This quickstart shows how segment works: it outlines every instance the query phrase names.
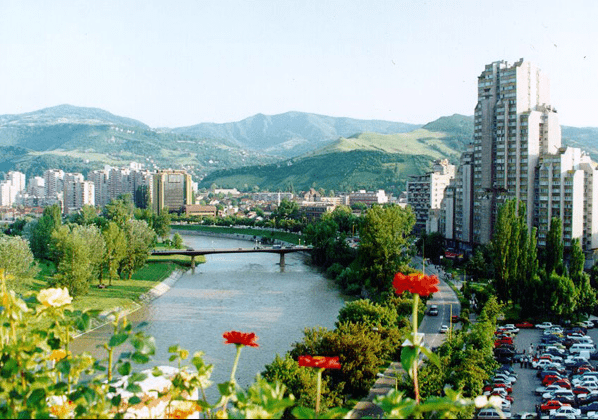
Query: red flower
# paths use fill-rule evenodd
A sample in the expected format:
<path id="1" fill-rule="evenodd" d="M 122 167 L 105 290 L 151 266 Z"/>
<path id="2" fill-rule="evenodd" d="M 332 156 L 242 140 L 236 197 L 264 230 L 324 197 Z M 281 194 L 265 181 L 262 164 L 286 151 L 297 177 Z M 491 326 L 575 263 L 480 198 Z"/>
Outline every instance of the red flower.
<path id="1" fill-rule="evenodd" d="M 408 275 L 402 273 L 398 273 L 394 275 L 393 286 L 397 295 L 407 291 L 418 294 L 421 296 L 426 296 L 439 291 L 438 287 L 439 281 L 435 275 L 431 276 L 427 276 L 420 273 L 412 273 Z"/>
<path id="2" fill-rule="evenodd" d="M 244 333 L 236 331 L 230 331 L 223 334 L 223 338 L 225 338 L 225 344 L 231 344 L 247 346 L 256 347 L 260 347 L 255 341 L 258 337 L 253 333 Z"/>
<path id="3" fill-rule="evenodd" d="M 303 356 L 299 356 L 298 362 L 299 366 L 329 369 L 340 369 L 339 357 L 333 357 L 315 356 L 305 355 Z"/>

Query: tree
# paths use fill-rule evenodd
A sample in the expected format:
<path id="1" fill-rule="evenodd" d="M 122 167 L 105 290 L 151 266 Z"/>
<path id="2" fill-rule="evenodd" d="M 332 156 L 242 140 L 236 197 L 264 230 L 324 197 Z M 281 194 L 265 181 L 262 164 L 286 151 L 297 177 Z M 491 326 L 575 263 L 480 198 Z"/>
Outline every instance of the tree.
<path id="1" fill-rule="evenodd" d="M 120 271 L 126 273 L 130 280 L 135 271 L 140 268 L 146 263 L 151 245 L 155 242 L 156 236 L 155 232 L 149 227 L 145 221 L 133 220 L 130 219 L 125 230 L 125 234 L 127 241 L 126 257 L 121 260 Z"/>
<path id="2" fill-rule="evenodd" d="M 173 239 L 172 241 L 173 245 L 176 249 L 180 249 L 183 248 L 183 239 L 179 233 L 178 232 L 173 235 Z"/>
<path id="3" fill-rule="evenodd" d="M 409 236 L 415 222 L 415 216 L 411 208 L 405 208 L 394 205 L 382 207 L 375 206 L 368 210 L 360 228 L 360 237 L 361 241 L 358 256 L 365 287 L 378 294 L 390 290 L 393 275 L 399 271 L 410 261 L 409 248 L 410 241 Z"/>
<path id="4" fill-rule="evenodd" d="M 94 206 L 88 205 L 84 205 L 78 212 L 74 213 L 71 217 L 72 222 L 81 225 L 88 225 L 93 224 L 98 216 L 97 210 Z"/>
<path id="5" fill-rule="evenodd" d="M 90 282 L 98 275 L 100 263 L 105 253 L 103 239 L 98 228 L 94 226 L 77 226 L 71 227 L 64 225 L 52 233 L 52 243 L 53 255 L 57 262 L 57 271 L 54 277 L 54 283 L 62 287 L 67 287 L 72 296 L 84 295 L 88 290 Z"/>
<path id="6" fill-rule="evenodd" d="M 509 200 L 499 207 L 492 240 L 490 245 L 492 253 L 492 259 L 494 270 L 494 282 L 498 299 L 502 302 L 507 302 L 511 296 L 511 290 L 521 286 L 527 277 L 529 277 L 528 266 L 533 267 L 533 262 L 528 260 L 528 250 L 530 250 L 532 238 L 528 233 L 525 214 L 525 203 L 514 200 Z"/>
<path id="7" fill-rule="evenodd" d="M 56 204 L 45 208 L 42 215 L 31 231 L 30 243 L 33 254 L 39 259 L 45 259 L 49 258 L 49 248 L 51 235 L 62 223 L 60 206 Z"/>
<path id="8" fill-rule="evenodd" d="M 102 232 L 104 239 L 106 248 L 103 262 L 103 266 L 108 272 L 109 280 L 109 284 L 112 285 L 112 279 L 117 276 L 117 270 L 127 251 L 127 240 L 124 232 L 115 222 L 109 222 Z M 100 275 L 100 284 L 102 284 L 102 275 Z"/>
<path id="9" fill-rule="evenodd" d="M 439 257 L 444 255 L 444 239 L 443 235 L 439 232 L 432 232 L 428 234 L 423 233 L 420 238 L 416 244 L 420 253 L 425 257 L 437 262 L 439 261 Z"/>
<path id="10" fill-rule="evenodd" d="M 166 207 L 158 214 L 160 215 L 154 214 L 152 219 L 153 221 L 152 226 L 157 236 L 163 240 L 167 238 L 170 232 L 171 215 Z"/>
<path id="11" fill-rule="evenodd" d="M 132 219 L 134 212 L 134 205 L 129 194 L 124 194 L 115 199 L 111 200 L 104 208 L 104 216 L 109 220 L 113 221 L 119 225 L 122 229 L 126 228 L 127 222 Z"/>
<path id="12" fill-rule="evenodd" d="M 573 238 L 572 244 L 570 252 L 569 269 L 569 275 L 576 284 L 580 283 L 584 274 L 585 258 L 580 242 L 579 238 Z"/>
<path id="13" fill-rule="evenodd" d="M 546 241 L 545 264 L 545 270 L 548 275 L 555 271 L 558 273 L 562 273 L 562 266 L 564 247 L 562 239 L 562 224 L 560 219 L 555 217 L 551 219 L 550 227 Z"/>
<path id="14" fill-rule="evenodd" d="M 337 326 L 344 323 L 349 322 L 358 324 L 373 328 L 395 328 L 397 323 L 397 311 L 387 306 L 383 306 L 366 299 L 362 299 L 347 303 L 339 312 Z"/>
<path id="15" fill-rule="evenodd" d="M 25 239 L 18 237 L 6 236 L 2 235 L 0 238 L 0 268 L 3 272 L 3 277 L 11 282 L 33 277 L 37 274 L 38 269 L 35 263 L 33 254 L 28 243 Z"/>

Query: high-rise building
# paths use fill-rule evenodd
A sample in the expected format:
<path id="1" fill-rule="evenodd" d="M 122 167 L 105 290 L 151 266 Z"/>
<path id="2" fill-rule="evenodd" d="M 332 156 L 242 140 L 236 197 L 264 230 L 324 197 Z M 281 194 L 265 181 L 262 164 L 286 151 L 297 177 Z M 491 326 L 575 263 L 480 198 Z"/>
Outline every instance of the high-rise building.
<path id="1" fill-rule="evenodd" d="M 455 176 L 455 166 L 450 164 L 447 159 L 435 161 L 431 172 L 417 176 L 412 176 L 407 183 L 407 202 L 412 208 L 416 216 L 415 233 L 425 233 L 440 232 L 440 217 L 441 205 L 444 198 L 445 191 L 450 182 Z"/>
<path id="2" fill-rule="evenodd" d="M 95 196 L 95 205 L 102 207 L 106 206 L 110 200 L 109 189 L 109 183 L 110 169 L 104 169 L 102 170 L 98 170 L 90 171 L 87 177 L 89 181 L 93 182 L 94 186 Z"/>
<path id="3" fill-rule="evenodd" d="M 192 204 L 191 175 L 181 170 L 162 170 L 153 174 L 152 203 L 152 208 L 155 213 L 160 214 L 166 207 L 170 211 L 182 211 L 185 205 Z"/>
<path id="4" fill-rule="evenodd" d="M 49 169 L 44 172 L 44 176 L 45 196 L 54 198 L 63 191 L 63 185 L 64 171 L 55 169 Z"/>
<path id="5" fill-rule="evenodd" d="M 512 65 L 502 61 L 487 65 L 478 79 L 478 100 L 475 110 L 472 149 L 461 156 L 461 164 L 444 202 L 444 217 L 445 237 L 458 245 L 485 244 L 491 241 L 498 208 L 506 199 L 515 199 L 525 205 L 528 228 L 538 227 L 538 246 L 546 246 L 546 237 L 553 216 L 561 220 L 564 246 L 570 246 L 577 237 L 586 251 L 598 249 L 598 215 L 594 209 L 598 204 L 598 166 L 582 149 L 561 147 L 561 133 L 556 111 L 550 104 L 549 79 L 533 64 L 520 60 Z"/>
<path id="6" fill-rule="evenodd" d="M 491 239 L 498 206 L 506 199 L 513 198 L 520 200 L 527 205 L 527 222 L 530 227 L 533 222 L 534 190 L 534 180 L 535 170 L 541 153 L 556 153 L 561 145 L 560 128 L 555 110 L 550 105 L 549 82 L 547 77 L 534 65 L 522 59 L 512 65 L 504 61 L 495 62 L 486 66 L 478 80 L 478 102 L 475 109 L 474 119 L 473 194 L 473 240 L 477 243 L 487 243 Z"/>

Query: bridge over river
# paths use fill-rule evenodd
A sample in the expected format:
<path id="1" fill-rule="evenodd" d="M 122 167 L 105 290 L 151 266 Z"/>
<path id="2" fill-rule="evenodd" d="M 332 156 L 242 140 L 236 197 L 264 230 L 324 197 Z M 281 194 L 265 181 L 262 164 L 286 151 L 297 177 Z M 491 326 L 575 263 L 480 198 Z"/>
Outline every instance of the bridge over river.
<path id="1" fill-rule="evenodd" d="M 192 265 L 191 266 L 193 271 L 195 268 L 195 257 L 200 255 L 219 254 L 244 253 L 276 253 L 280 255 L 280 266 L 285 267 L 285 256 L 287 253 L 298 252 L 311 251 L 312 247 L 304 246 L 296 246 L 278 247 L 274 247 L 241 248 L 232 248 L 218 249 L 214 248 L 208 249 L 202 249 L 166 250 L 152 251 L 150 255 L 186 255 L 191 256 Z"/>

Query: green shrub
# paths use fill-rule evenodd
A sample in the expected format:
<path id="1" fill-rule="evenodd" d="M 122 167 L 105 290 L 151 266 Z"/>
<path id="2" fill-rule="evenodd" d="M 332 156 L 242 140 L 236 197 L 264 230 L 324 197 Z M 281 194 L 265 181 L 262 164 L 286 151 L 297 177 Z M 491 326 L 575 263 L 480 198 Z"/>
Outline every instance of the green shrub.
<path id="1" fill-rule="evenodd" d="M 372 302 L 368 299 L 361 299 L 347 303 L 339 312 L 337 326 L 347 322 L 359 324 L 372 328 L 393 327 L 397 325 L 397 312 L 391 307 L 385 306 Z"/>

